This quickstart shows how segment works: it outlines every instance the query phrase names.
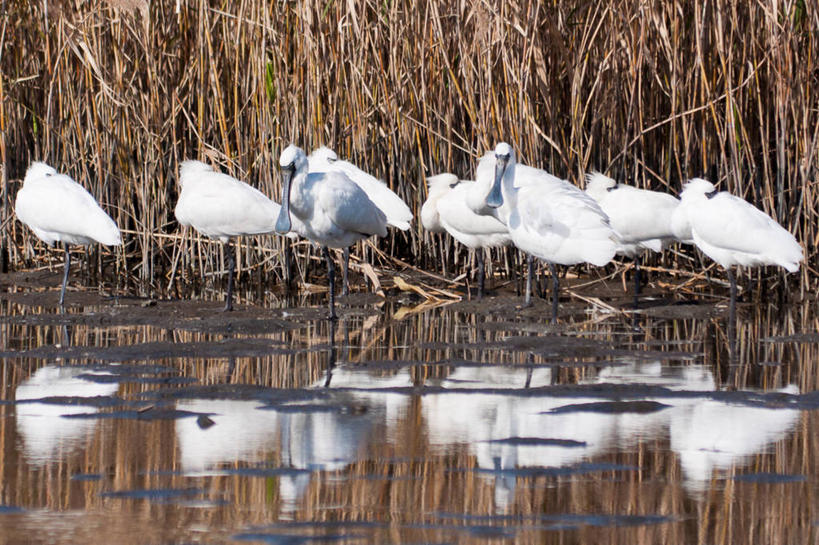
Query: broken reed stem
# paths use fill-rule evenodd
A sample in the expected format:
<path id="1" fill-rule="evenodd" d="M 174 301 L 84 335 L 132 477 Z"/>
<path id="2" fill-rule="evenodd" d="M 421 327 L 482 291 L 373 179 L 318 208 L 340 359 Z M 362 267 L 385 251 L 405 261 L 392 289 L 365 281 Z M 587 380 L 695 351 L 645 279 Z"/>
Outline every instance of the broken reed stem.
<path id="1" fill-rule="evenodd" d="M 33 160 L 45 160 L 76 178 L 100 200 L 126 234 L 126 244 L 113 272 L 133 271 L 141 284 L 172 277 L 177 267 L 211 271 L 216 252 L 204 251 L 198 238 L 183 245 L 173 216 L 179 162 L 188 158 L 204 159 L 278 200 L 281 191 L 276 157 L 291 140 L 309 151 L 323 143 L 387 182 L 417 213 L 426 196 L 424 177 L 447 170 L 472 179 L 477 159 L 501 139 L 514 145 L 521 160 L 582 184 L 583 174 L 593 168 L 642 187 L 677 192 L 688 177 L 705 176 L 764 209 L 804 242 L 808 263 L 799 279 L 803 292 L 816 287 L 819 196 L 815 188 L 819 127 L 819 34 L 819 11 L 812 2 L 732 2 L 606 0 L 602 3 L 478 2 L 320 2 L 272 3 L 259 0 L 214 4 L 206 0 L 51 2 L 45 15 L 42 2 L 8 1 L 0 54 L 0 142 L 6 216 L 26 167 Z M 375 244 L 388 257 L 453 276 L 467 252 L 446 237 L 431 236 L 416 222 L 408 233 L 397 232 Z M 253 251 L 241 252 L 239 268 L 273 267 L 279 277 L 281 260 L 269 259 L 283 244 L 273 236 L 258 238 Z M 27 267 L 32 255 L 26 232 L 7 223 L 1 234 L 13 268 Z M 663 263 L 679 270 L 692 267 L 686 253 Z M 307 246 L 298 258 L 301 271 L 314 252 Z"/>

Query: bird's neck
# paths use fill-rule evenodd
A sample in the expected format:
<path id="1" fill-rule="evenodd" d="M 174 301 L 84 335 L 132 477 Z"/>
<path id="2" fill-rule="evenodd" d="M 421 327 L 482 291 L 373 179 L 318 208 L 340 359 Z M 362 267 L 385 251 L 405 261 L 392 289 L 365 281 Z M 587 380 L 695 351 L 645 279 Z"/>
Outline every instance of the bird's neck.
<path id="1" fill-rule="evenodd" d="M 294 175 L 291 183 L 290 198 L 290 204 L 291 212 L 298 217 L 304 217 L 308 215 L 306 210 L 310 201 L 309 194 L 311 184 L 308 178 L 309 175 L 306 168 L 299 168 Z"/>

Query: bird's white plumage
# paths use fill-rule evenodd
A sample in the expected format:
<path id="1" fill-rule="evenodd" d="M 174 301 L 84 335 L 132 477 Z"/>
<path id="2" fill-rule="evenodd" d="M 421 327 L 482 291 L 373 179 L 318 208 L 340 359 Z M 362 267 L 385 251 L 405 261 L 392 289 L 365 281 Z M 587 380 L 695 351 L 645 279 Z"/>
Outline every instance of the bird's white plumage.
<path id="1" fill-rule="evenodd" d="M 422 223 L 427 230 L 433 232 L 447 232 L 460 243 L 472 249 L 495 247 L 507 245 L 512 241 L 505 225 L 493 216 L 476 214 L 467 204 L 467 197 L 476 182 L 467 180 L 459 180 L 455 175 L 447 173 L 427 178 L 428 188 L 428 197 L 421 211 Z"/>
<path id="2" fill-rule="evenodd" d="M 42 162 L 34 162 L 27 171 L 22 188 L 18 191 L 15 202 L 15 212 L 19 220 L 33 230 L 36 236 L 51 246 L 57 241 L 69 244 L 87 245 L 96 242 L 106 245 L 121 245 L 120 232 L 115 222 L 103 210 L 90 193 L 68 175 L 60 174 L 52 167 Z"/>
<path id="3" fill-rule="evenodd" d="M 611 226 L 619 237 L 618 254 L 634 257 L 646 249 L 659 252 L 665 243 L 676 239 L 671 223 L 673 213 L 679 204 L 679 200 L 670 194 L 642 189 L 621 184 L 599 172 L 594 172 L 586 176 L 586 193 L 595 199 L 609 219 Z"/>
<path id="4" fill-rule="evenodd" d="M 747 266 L 778 265 L 791 272 L 796 272 L 803 257 L 802 249 L 795 237 L 763 212 L 744 200 L 727 192 L 715 193 L 714 184 L 696 177 L 685 184 L 676 220 L 679 225 L 689 225 L 695 243 L 705 254 L 725 268 L 735 265 Z"/>
<path id="5" fill-rule="evenodd" d="M 308 158 L 308 173 L 339 172 L 344 174 L 364 191 L 370 199 L 386 216 L 388 225 L 403 230 L 409 229 L 413 214 L 405 202 L 382 181 L 376 178 L 347 161 L 339 160 L 336 153 L 329 148 L 322 146 L 312 152 Z"/>
<path id="6" fill-rule="evenodd" d="M 427 231 L 433 233 L 442 233 L 446 231 L 441 223 L 437 205 L 441 197 L 447 193 L 460 182 L 456 175 L 448 173 L 427 177 L 427 198 L 423 204 L 420 213 L 422 226 Z"/>
<path id="7" fill-rule="evenodd" d="M 291 229 L 308 239 L 321 245 L 334 248 L 343 248 L 371 235 L 386 236 L 387 220 L 386 216 L 370 198 L 364 190 L 341 171 L 333 171 L 318 173 L 309 173 L 306 157 L 301 149 L 291 144 L 281 153 L 280 164 L 283 168 L 292 165 L 294 169 L 289 196 Z"/>
<path id="8" fill-rule="evenodd" d="M 470 193 L 468 204 L 478 214 L 488 211 L 507 226 L 513 242 L 518 248 L 548 262 L 566 265 L 586 262 L 599 266 L 609 263 L 617 249 L 616 236 L 609 223 L 607 216 L 593 199 L 575 186 L 542 170 L 516 163 L 514 152 L 508 144 L 500 143 L 494 151 L 483 156 L 478 165 L 475 185 Z M 496 208 L 488 207 L 488 197 L 495 182 L 499 156 L 508 158 L 501 180 L 502 204 Z"/>
<path id="9" fill-rule="evenodd" d="M 208 165 L 199 161 L 190 160 L 181 163 L 179 182 L 181 189 L 175 211 L 175 215 L 180 224 L 191 226 L 203 235 L 226 242 L 234 236 L 273 233 L 280 209 L 279 205 L 251 186 L 228 175 L 215 171 Z"/>

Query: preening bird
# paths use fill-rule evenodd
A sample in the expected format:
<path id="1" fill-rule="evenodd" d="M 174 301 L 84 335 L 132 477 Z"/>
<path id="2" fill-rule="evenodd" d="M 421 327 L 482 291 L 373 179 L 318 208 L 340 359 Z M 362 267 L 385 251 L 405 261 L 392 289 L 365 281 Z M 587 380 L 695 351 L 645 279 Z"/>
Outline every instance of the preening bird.
<path id="1" fill-rule="evenodd" d="M 409 229 L 413 216 L 412 212 L 405 202 L 383 182 L 349 162 L 344 160 L 339 160 L 336 152 L 325 146 L 323 146 L 314 150 L 308 157 L 308 173 L 340 172 L 344 174 L 364 191 L 370 199 L 386 217 L 388 226 L 397 228 L 404 231 Z M 344 247 L 343 252 L 343 294 L 348 292 L 349 247 Z"/>
<path id="2" fill-rule="evenodd" d="M 181 188 L 175 211 L 175 216 L 181 225 L 193 227 L 196 231 L 210 238 L 218 239 L 224 246 L 228 259 L 228 285 L 224 310 L 228 311 L 232 310 L 232 306 L 235 260 L 235 252 L 230 239 L 240 236 L 273 233 L 280 210 L 280 206 L 253 187 L 228 175 L 214 170 L 211 166 L 197 160 L 187 160 L 180 165 L 179 183 Z"/>
<path id="3" fill-rule="evenodd" d="M 460 243 L 475 251 L 478 262 L 478 297 L 483 296 L 485 279 L 484 260 L 484 248 L 505 246 L 511 242 L 511 237 L 505 224 L 493 216 L 476 214 L 467 204 L 466 199 L 475 182 L 467 180 L 460 180 L 453 174 L 445 173 L 427 178 L 428 190 L 428 197 L 421 209 L 421 221 L 426 230 L 434 233 L 447 232 Z"/>
<path id="4" fill-rule="evenodd" d="M 28 167 L 22 188 L 17 193 L 15 204 L 15 213 L 20 221 L 29 227 L 37 237 L 50 246 L 57 242 L 63 242 L 65 259 L 64 273 L 59 303 L 63 305 L 71 258 L 70 257 L 69 244 L 88 245 L 96 242 L 109 246 L 117 246 L 121 244 L 121 237 L 119 229 L 113 219 L 105 213 L 90 193 L 68 175 L 58 173 L 53 167 L 41 162 L 34 162 Z"/>
<path id="5" fill-rule="evenodd" d="M 695 244 L 709 257 L 726 269 L 731 286 L 730 298 L 731 310 L 733 315 L 736 296 L 736 280 L 732 270 L 733 265 L 750 267 L 769 265 L 778 265 L 790 272 L 797 272 L 800 262 L 804 259 L 802 248 L 795 237 L 766 214 L 746 201 L 725 191 L 718 192 L 712 182 L 696 177 L 684 185 L 680 205 L 674 213 L 673 221 L 681 232 L 689 230 Z"/>
<path id="6" fill-rule="evenodd" d="M 671 221 L 672 216 L 680 201 L 670 194 L 642 189 L 618 183 L 613 179 L 598 172 L 594 172 L 586 176 L 586 193 L 592 197 L 609 218 L 610 224 L 619 237 L 617 254 L 633 258 L 635 266 L 635 298 L 640 290 L 640 280 L 639 271 L 641 254 L 646 250 L 660 252 L 667 243 L 676 240 Z"/>
<path id="7" fill-rule="evenodd" d="M 531 304 L 532 256 L 540 258 L 549 264 L 553 279 L 552 322 L 556 321 L 559 284 L 555 264 L 569 265 L 586 262 L 598 266 L 604 265 L 612 259 L 618 247 L 615 234 L 606 215 L 592 198 L 575 186 L 542 170 L 517 164 L 514 151 L 509 144 L 502 142 L 479 161 L 475 185 L 467 198 L 467 203 L 475 213 L 493 215 L 507 226 L 514 245 L 530 255 L 525 304 Z"/>
<path id="8" fill-rule="evenodd" d="M 308 160 L 302 149 L 292 144 L 282 151 L 279 162 L 282 170 L 282 206 L 276 225 L 276 231 L 282 235 L 297 229 L 298 234 L 321 246 L 328 266 L 330 319 L 336 319 L 334 266 L 328 248 L 346 248 L 359 240 L 373 235 L 386 236 L 388 223 L 386 216 L 368 196 L 366 192 L 342 172 L 334 170 L 322 173 L 308 173 Z"/>

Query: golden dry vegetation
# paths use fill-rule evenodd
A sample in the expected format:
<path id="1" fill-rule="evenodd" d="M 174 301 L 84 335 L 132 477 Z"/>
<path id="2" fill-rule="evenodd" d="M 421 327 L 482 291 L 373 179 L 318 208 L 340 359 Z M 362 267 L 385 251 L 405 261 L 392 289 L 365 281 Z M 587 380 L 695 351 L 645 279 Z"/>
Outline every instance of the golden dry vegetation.
<path id="1" fill-rule="evenodd" d="M 207 241 L 182 235 L 173 217 L 179 161 L 188 158 L 205 159 L 278 199 L 277 153 L 291 141 L 308 150 L 325 143 L 383 179 L 417 211 L 425 197 L 424 176 L 444 171 L 471 177 L 477 158 L 501 138 L 514 144 L 522 160 L 582 184 L 582 174 L 594 168 L 640 186 L 676 192 L 687 177 L 705 175 L 754 203 L 785 225 L 804 245 L 808 264 L 798 276 L 803 291 L 816 281 L 817 194 L 815 181 L 819 132 L 819 8 L 806 0 L 735 2 L 727 0 L 651 2 L 628 0 L 558 2 L 412 1 L 235 2 L 118 0 L 4 0 L 0 36 L 0 162 L 2 166 L 2 242 L 11 268 L 32 266 L 34 241 L 13 218 L 13 197 L 30 160 L 45 160 L 74 176 L 97 196 L 124 231 L 126 242 L 112 269 L 134 283 L 162 289 L 188 272 L 215 270 Z M 398 233 L 378 243 L 382 263 L 395 257 L 433 271 L 462 259 L 451 242 L 427 235 L 417 222 L 408 234 Z M 253 238 L 240 248 L 239 267 L 262 279 L 281 278 L 280 239 L 274 236 Z M 302 271 L 314 250 L 303 244 L 296 249 Z M 687 262 L 675 259 L 671 266 L 684 268 Z"/>

